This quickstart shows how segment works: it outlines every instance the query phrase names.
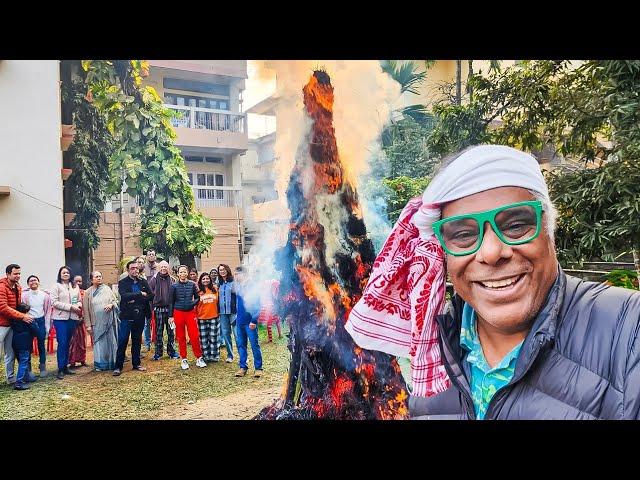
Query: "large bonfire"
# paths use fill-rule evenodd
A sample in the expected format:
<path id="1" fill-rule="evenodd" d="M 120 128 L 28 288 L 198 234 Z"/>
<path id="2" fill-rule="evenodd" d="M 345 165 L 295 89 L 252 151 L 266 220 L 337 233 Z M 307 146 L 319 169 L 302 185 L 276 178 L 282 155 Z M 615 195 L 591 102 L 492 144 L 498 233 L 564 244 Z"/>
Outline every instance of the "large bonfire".
<path id="1" fill-rule="evenodd" d="M 351 309 L 361 296 L 368 279 L 375 256 L 373 245 L 367 235 L 355 189 L 347 178 L 339 158 L 333 123 L 333 90 L 328 73 L 319 70 L 314 72 L 303 91 L 305 110 L 312 123 L 309 135 L 301 142 L 287 190 L 287 197 L 291 218 L 287 244 L 276 256 L 276 264 L 282 274 L 277 308 L 281 318 L 286 319 L 292 328 L 288 347 L 292 356 L 284 397 L 257 415 L 261 419 L 401 419 L 407 416 L 407 392 L 396 360 L 388 354 L 360 349 L 345 330 L 345 323 Z"/>

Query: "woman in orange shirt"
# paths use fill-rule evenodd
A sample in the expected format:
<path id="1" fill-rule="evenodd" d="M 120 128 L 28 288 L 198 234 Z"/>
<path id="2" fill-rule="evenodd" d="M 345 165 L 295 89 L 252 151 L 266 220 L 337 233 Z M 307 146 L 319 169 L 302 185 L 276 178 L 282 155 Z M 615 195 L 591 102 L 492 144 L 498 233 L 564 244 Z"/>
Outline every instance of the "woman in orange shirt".
<path id="1" fill-rule="evenodd" d="M 199 335 L 203 356 L 205 362 L 219 362 L 219 348 L 218 339 L 220 331 L 219 313 L 218 306 L 218 287 L 213 283 L 209 273 L 203 272 L 200 276 L 198 282 L 200 301 L 196 308 L 196 315 L 199 331 Z"/>

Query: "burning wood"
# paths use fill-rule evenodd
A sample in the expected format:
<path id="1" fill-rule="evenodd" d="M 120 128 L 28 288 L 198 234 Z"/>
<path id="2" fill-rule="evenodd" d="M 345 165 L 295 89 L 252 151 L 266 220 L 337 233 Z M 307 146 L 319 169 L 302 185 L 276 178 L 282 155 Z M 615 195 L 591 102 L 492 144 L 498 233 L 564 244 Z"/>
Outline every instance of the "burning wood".
<path id="1" fill-rule="evenodd" d="M 327 72 L 316 70 L 303 90 L 305 110 L 313 123 L 309 136 L 299 148 L 287 191 L 291 220 L 287 245 L 277 253 L 276 263 L 282 274 L 277 308 L 281 317 L 289 320 L 291 331 L 289 346 L 292 356 L 284 398 L 262 411 L 257 419 L 309 419 L 320 418 L 343 419 L 401 419 L 407 416 L 407 393 L 396 359 L 381 352 L 363 350 L 356 346 L 344 327 L 350 310 L 360 297 L 368 279 L 375 256 L 373 245 L 367 236 L 356 191 L 346 178 L 339 158 L 333 123 L 333 89 Z"/>

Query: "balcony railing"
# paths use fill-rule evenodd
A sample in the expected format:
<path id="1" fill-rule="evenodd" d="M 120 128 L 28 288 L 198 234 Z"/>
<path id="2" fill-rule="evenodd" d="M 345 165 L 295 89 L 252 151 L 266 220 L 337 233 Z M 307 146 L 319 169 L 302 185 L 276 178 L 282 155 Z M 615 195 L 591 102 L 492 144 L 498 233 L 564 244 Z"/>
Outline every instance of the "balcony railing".
<path id="1" fill-rule="evenodd" d="M 224 131 L 244 133 L 247 132 L 246 123 L 246 115 L 242 114 L 232 113 L 227 111 L 195 107 L 173 105 L 165 104 L 165 106 L 181 114 L 181 118 L 174 118 L 171 120 L 173 127 L 179 127 L 195 129 L 203 129 L 215 131 Z"/>
<path id="2" fill-rule="evenodd" d="M 242 189 L 235 187 L 209 186 L 192 186 L 197 207 L 235 207 L 242 208 Z"/>

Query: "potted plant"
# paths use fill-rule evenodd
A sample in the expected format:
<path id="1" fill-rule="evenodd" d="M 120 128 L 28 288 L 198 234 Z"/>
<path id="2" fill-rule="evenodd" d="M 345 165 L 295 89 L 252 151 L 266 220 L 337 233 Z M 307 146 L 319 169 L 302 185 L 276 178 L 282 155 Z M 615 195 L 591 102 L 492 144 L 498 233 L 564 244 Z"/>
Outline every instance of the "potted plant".
<path id="1" fill-rule="evenodd" d="M 61 147 L 62 151 L 67 151 L 70 145 L 73 143 L 76 132 L 76 127 L 72 123 L 71 125 L 67 124 L 62 124 L 62 128 Z"/>

